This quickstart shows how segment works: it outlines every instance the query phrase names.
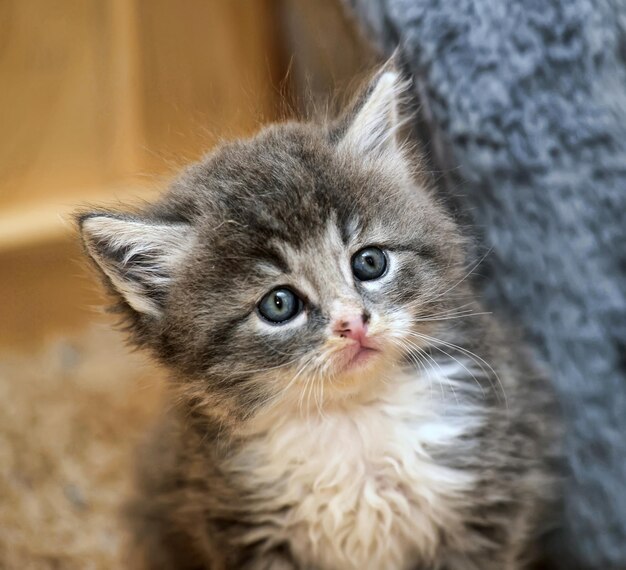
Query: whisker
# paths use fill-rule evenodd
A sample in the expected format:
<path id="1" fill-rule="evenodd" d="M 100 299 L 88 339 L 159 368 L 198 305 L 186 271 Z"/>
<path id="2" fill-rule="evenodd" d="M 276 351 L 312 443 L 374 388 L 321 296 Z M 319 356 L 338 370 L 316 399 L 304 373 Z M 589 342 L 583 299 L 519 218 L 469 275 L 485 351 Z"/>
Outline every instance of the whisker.
<path id="1" fill-rule="evenodd" d="M 428 353 L 422 348 L 416 346 L 415 349 L 424 354 L 424 356 L 430 359 L 437 368 L 442 377 L 446 377 L 442 370 L 441 366 L 433 356 Z M 452 385 L 450 383 L 448 388 L 450 388 L 455 398 L 457 405 L 459 405 L 458 395 L 456 393 Z M 442 388 L 442 394 L 443 392 L 443 382 L 438 382 Z"/>
<path id="2" fill-rule="evenodd" d="M 430 348 L 434 348 L 446 356 L 452 359 L 458 364 L 469 374 L 476 384 L 481 390 L 484 399 L 486 395 L 483 387 L 472 371 L 459 360 L 451 354 L 444 350 L 439 347 L 430 345 Z M 441 367 L 437 362 L 437 364 L 441 371 Z M 419 347 L 415 347 L 421 350 L 424 350 Z M 454 392 L 453 386 L 450 386 L 453 391 Z"/>
<path id="3" fill-rule="evenodd" d="M 426 364 L 422 361 L 421 356 L 413 351 L 415 347 L 409 343 L 407 343 L 407 339 L 399 338 L 391 338 L 392 343 L 399 347 L 401 350 L 417 368 L 417 370 L 423 373 L 428 378 L 430 395 L 432 396 L 433 383 L 431 377 L 427 373 Z"/>
<path id="4" fill-rule="evenodd" d="M 441 349 L 435 345 L 439 343 L 453 350 L 456 350 L 467 356 L 476 362 L 491 385 L 497 398 L 499 399 L 498 391 L 493 383 L 491 379 L 491 375 L 486 372 L 484 366 L 486 366 L 495 378 L 499 386 L 502 395 L 504 399 L 505 406 L 508 408 L 508 403 L 503 384 L 498 374 L 488 362 L 481 357 L 470 350 L 449 342 L 421 333 L 413 332 L 408 333 L 411 335 L 435 344 L 431 346 L 436 349 Z"/>
<path id="5" fill-rule="evenodd" d="M 476 316 L 480 316 L 492 314 L 491 312 L 479 312 L 475 313 L 471 312 L 467 312 L 469 313 L 450 315 L 451 316 L 432 318 L 422 318 L 418 317 L 414 318 L 414 322 L 430 322 L 452 320 L 469 317 Z"/>

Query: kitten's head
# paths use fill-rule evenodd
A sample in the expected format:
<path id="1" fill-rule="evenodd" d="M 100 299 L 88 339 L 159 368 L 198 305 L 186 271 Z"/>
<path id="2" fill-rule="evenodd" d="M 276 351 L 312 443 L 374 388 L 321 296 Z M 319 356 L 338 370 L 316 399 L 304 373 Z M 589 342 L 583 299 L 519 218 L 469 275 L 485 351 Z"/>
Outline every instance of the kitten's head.
<path id="1" fill-rule="evenodd" d="M 413 344 L 424 345 L 422 336 L 449 307 L 449 290 L 459 280 L 462 262 L 461 241 L 455 228 L 424 187 L 397 135 L 400 124 L 398 105 L 403 85 L 397 72 L 384 68 L 341 120 L 324 126 L 294 123 L 271 126 L 250 140 L 227 144 L 184 173 L 158 203 L 137 213 L 90 212 L 79 217 L 80 229 L 86 248 L 124 313 L 137 342 L 150 348 L 173 370 L 199 404 L 223 410 L 230 417 L 244 418 L 271 406 L 293 409 L 321 404 L 328 406 L 375 392 L 395 366 L 400 366 Z"/>

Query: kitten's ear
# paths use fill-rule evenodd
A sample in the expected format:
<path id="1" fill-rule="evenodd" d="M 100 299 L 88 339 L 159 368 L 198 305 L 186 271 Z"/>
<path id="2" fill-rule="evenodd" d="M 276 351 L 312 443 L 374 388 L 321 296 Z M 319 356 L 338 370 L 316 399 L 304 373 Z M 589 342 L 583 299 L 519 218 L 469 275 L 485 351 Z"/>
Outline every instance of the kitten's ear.
<path id="1" fill-rule="evenodd" d="M 137 219 L 126 218 L 115 214 L 92 213 L 78 216 L 78 222 L 81 236 L 86 250 L 115 292 L 119 294 L 128 305 L 138 313 L 159 317 L 162 311 L 163 305 L 173 274 L 180 265 L 192 242 L 192 233 L 189 225 L 180 223 L 169 224 Z"/>
<path id="2" fill-rule="evenodd" d="M 408 86 L 407 81 L 403 79 L 392 59 L 379 71 L 362 94 L 357 99 L 351 110 L 341 123 L 342 135 L 339 142 L 339 148 L 345 148 L 359 155 L 371 156 L 375 157 L 398 150 L 397 134 L 403 123 L 400 112 L 400 108 L 402 97 Z"/>

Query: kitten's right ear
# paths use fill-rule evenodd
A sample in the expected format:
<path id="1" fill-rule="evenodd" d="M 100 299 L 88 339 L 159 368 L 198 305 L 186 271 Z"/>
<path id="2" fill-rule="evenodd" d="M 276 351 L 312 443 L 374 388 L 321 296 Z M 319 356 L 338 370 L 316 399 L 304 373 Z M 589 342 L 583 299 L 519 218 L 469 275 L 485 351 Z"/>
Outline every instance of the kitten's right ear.
<path id="1" fill-rule="evenodd" d="M 112 288 L 135 312 L 158 318 L 162 312 L 164 301 L 174 274 L 181 265 L 184 257 L 192 245 L 192 232 L 189 225 L 181 223 L 169 223 L 126 217 L 117 214 L 105 213 L 80 214 L 77 219 L 82 240 L 87 252 Z"/>
<path id="2" fill-rule="evenodd" d="M 362 157 L 379 158 L 390 156 L 400 157 L 401 154 L 397 139 L 398 132 L 404 123 L 400 111 L 401 102 L 408 87 L 408 83 L 402 76 L 393 57 L 377 73 L 366 88 L 356 99 L 352 106 L 340 121 L 338 130 L 339 136 L 338 144 L 339 148 L 349 150 L 354 154 Z"/>

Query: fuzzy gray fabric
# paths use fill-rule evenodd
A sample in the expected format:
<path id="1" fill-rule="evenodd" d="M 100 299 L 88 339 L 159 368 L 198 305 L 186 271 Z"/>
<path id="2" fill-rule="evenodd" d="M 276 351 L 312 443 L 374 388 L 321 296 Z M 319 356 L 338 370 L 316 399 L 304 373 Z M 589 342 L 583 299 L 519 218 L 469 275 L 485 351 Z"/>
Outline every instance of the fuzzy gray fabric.
<path id="1" fill-rule="evenodd" d="M 413 75 L 430 141 L 430 155 L 441 168 L 459 167 L 441 181 L 458 181 L 454 191 L 486 245 L 493 248 L 486 267 L 485 298 L 492 308 L 516 318 L 550 370 L 563 406 L 568 432 L 567 446 L 569 469 L 563 531 L 558 538 L 558 553 L 562 568 L 626 569 L 626 1 L 611 0 L 345 0 L 369 33 L 388 55 L 399 45 L 401 58 Z"/>

